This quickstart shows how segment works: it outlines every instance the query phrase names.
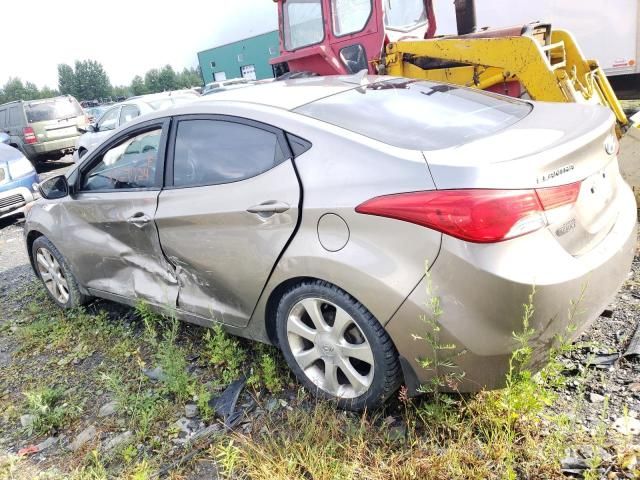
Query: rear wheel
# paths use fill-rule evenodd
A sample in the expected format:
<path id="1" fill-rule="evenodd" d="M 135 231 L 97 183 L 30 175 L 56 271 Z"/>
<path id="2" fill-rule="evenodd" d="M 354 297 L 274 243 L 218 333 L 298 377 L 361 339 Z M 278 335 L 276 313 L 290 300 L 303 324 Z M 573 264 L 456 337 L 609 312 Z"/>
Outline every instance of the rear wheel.
<path id="1" fill-rule="evenodd" d="M 62 308 L 72 308 L 85 304 L 91 299 L 80 292 L 77 282 L 70 270 L 64 258 L 52 243 L 46 237 L 42 236 L 35 240 L 32 246 L 32 257 L 39 277 L 42 281 L 51 299 Z"/>
<path id="2" fill-rule="evenodd" d="M 345 292 L 327 282 L 309 281 L 297 285 L 284 294 L 280 301 L 277 312 L 277 334 L 280 347 L 290 367 L 304 386 L 320 397 L 337 401 L 341 408 L 356 410 L 379 407 L 397 389 L 401 380 L 401 372 L 396 350 L 387 332 L 365 307 Z"/>

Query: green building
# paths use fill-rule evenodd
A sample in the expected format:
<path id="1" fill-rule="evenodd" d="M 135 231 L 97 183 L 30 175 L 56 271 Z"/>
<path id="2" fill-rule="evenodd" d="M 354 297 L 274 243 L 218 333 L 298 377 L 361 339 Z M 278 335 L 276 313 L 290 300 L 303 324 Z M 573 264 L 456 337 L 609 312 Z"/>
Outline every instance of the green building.
<path id="1" fill-rule="evenodd" d="M 268 60 L 279 55 L 279 36 L 277 31 L 273 31 L 209 49 L 198 53 L 198 58 L 203 77 L 204 83 L 242 77 L 257 80 L 274 77 L 274 71 Z"/>

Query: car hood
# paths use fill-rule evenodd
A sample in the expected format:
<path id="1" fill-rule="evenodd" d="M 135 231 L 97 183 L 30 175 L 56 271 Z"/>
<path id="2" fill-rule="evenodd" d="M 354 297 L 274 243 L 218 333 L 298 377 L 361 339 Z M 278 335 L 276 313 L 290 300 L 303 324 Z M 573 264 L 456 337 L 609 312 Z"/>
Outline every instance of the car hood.
<path id="1" fill-rule="evenodd" d="M 10 162 L 16 160 L 18 160 L 23 157 L 23 153 L 13 147 L 4 144 L 0 144 L 0 163 Z"/>

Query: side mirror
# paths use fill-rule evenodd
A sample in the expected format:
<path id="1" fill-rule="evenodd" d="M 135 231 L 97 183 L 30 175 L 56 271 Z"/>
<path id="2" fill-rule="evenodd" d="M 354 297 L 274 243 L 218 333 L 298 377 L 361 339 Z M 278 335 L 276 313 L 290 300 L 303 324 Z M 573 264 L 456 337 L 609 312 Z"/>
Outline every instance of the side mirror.
<path id="1" fill-rule="evenodd" d="M 9 144 L 10 138 L 8 134 L 4 132 L 0 132 L 0 144 Z"/>
<path id="2" fill-rule="evenodd" d="M 97 131 L 97 127 L 96 124 L 89 124 L 85 126 L 87 127 L 82 127 L 78 126 L 77 128 L 79 132 L 83 133 L 87 133 L 88 132 L 93 133 Z"/>
<path id="3" fill-rule="evenodd" d="M 59 199 L 69 195 L 69 185 L 66 176 L 62 175 L 59 175 L 46 180 L 38 185 L 38 189 L 42 197 L 49 200 Z"/>

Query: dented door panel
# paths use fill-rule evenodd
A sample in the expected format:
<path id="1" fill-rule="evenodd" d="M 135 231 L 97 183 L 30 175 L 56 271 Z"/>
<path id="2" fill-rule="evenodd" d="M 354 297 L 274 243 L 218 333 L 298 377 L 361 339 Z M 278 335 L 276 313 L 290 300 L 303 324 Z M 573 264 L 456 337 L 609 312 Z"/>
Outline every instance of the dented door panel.
<path id="1" fill-rule="evenodd" d="M 175 267 L 179 285 L 178 308 L 198 316 L 235 326 L 246 326 L 274 265 L 295 229 L 299 213 L 298 206 L 300 195 L 299 183 L 290 160 L 258 176 L 238 182 L 209 186 L 163 190 L 160 195 L 156 219 L 163 251 Z M 271 214 L 263 213 L 251 213 L 246 210 L 263 203 L 275 201 L 289 205 L 286 211 Z"/>
<path id="2" fill-rule="evenodd" d="M 173 268 L 166 260 L 161 250 L 156 226 L 153 222 L 159 191 L 142 191 L 95 193 L 79 193 L 73 201 L 65 202 L 67 233 L 66 243 L 76 246 L 68 251 L 70 263 L 74 265 L 82 284 L 91 289 L 131 298 L 143 299 L 152 303 L 173 307 L 176 305 L 178 283 Z M 134 222 L 135 218 L 149 221 Z"/>

